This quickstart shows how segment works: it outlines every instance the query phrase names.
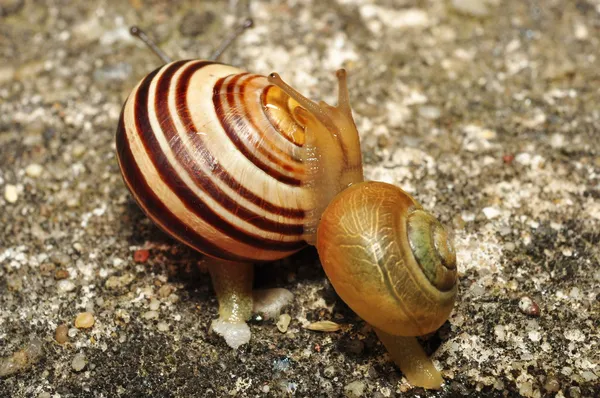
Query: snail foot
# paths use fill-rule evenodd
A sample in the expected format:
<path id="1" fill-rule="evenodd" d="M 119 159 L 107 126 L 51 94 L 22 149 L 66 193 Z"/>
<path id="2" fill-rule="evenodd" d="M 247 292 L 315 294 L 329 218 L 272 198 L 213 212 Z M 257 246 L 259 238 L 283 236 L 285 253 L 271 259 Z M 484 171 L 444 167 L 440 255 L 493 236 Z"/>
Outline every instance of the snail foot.
<path id="1" fill-rule="evenodd" d="M 219 318 L 212 321 L 211 326 L 211 330 L 224 338 L 227 345 L 234 349 L 240 348 L 238 347 L 249 342 L 251 337 L 251 332 L 249 326 L 244 322 L 232 322 Z"/>

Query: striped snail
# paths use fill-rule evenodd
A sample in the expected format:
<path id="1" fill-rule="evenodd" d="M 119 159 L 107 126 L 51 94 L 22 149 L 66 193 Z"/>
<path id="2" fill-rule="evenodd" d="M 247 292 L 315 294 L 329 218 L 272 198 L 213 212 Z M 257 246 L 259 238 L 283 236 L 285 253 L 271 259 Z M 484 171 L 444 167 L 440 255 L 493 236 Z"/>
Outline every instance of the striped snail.
<path id="1" fill-rule="evenodd" d="M 441 377 L 414 337 L 432 332 L 444 323 L 451 312 L 457 292 L 456 258 L 452 244 L 441 224 L 404 191 L 390 184 L 364 181 L 359 138 L 352 116 L 344 70 L 338 70 L 338 103 L 336 107 L 311 101 L 289 86 L 276 73 L 265 77 L 212 61 L 195 60 L 171 62 L 159 52 L 166 64 L 148 75 L 135 87 L 123 106 L 116 137 L 118 160 L 125 183 L 140 206 L 151 219 L 171 236 L 211 258 L 209 269 L 219 303 L 219 318 L 211 325 L 233 348 L 245 343 L 251 338 L 247 322 L 252 312 L 252 263 L 283 259 L 310 244 L 316 246 L 325 271 L 337 293 L 354 311 L 374 327 L 385 346 L 412 384 L 439 389 Z M 139 36 L 144 32 L 131 30 Z"/>

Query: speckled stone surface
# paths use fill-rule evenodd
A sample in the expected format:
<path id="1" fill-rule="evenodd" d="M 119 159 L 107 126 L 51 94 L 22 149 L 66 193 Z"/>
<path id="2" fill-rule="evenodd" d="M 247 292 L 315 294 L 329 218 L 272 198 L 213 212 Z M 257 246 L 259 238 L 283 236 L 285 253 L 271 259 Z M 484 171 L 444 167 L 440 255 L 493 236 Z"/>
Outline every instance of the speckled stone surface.
<path id="1" fill-rule="evenodd" d="M 231 2 L 106 1 L 82 2 L 9 0 L 0 2 L 0 358 L 0 397 L 98 397 L 285 396 L 314 397 L 520 396 L 593 397 L 600 393 L 600 248 L 600 0 L 483 1 L 454 0 Z M 447 381 L 439 392 L 411 389 L 368 327 L 338 299 L 320 267 L 314 249 L 257 269 L 256 287 L 284 287 L 296 294 L 292 305 L 285 310 L 292 320 L 283 334 L 273 321 L 253 321 L 251 343 L 234 352 L 207 328 L 218 311 L 201 256 L 171 240 L 150 223 L 133 202 L 121 180 L 114 153 L 114 133 L 122 102 L 136 82 L 161 62 L 127 34 L 130 23 L 144 27 L 173 58 L 207 57 L 236 20 L 250 13 L 257 23 L 222 59 L 257 73 L 279 72 L 292 85 L 313 98 L 335 103 L 335 69 L 343 66 L 349 71 L 352 102 L 362 141 L 366 177 L 395 183 L 412 193 L 454 231 L 460 269 L 460 298 L 449 321 L 424 343 Z M 342 325 L 337 333 L 318 333 L 303 327 L 316 320 L 330 320 Z M 93 313 L 92 327 L 75 329 L 75 317 L 82 312 Z"/>

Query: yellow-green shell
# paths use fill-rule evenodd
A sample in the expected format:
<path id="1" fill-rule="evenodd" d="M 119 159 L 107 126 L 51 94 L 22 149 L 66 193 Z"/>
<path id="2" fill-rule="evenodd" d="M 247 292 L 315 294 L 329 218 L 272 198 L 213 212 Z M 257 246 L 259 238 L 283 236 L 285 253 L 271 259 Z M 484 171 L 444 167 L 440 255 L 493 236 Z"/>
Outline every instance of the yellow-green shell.
<path id="1" fill-rule="evenodd" d="M 352 186 L 336 196 L 322 216 L 317 235 L 317 246 L 322 264 L 337 293 L 357 314 L 377 328 L 394 335 L 411 336 L 421 335 L 434 331 L 445 322 L 453 308 L 457 291 L 456 259 L 453 247 L 444 229 L 438 221 L 428 213 L 409 195 L 401 189 L 389 184 L 378 182 L 363 182 Z"/>

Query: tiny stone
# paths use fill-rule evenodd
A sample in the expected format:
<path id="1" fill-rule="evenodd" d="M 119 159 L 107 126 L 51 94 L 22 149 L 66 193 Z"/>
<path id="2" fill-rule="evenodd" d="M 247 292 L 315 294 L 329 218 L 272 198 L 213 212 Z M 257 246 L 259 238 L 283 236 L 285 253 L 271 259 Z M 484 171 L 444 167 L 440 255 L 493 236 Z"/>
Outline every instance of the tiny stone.
<path id="1" fill-rule="evenodd" d="M 68 265 L 71 261 L 71 258 L 67 255 L 63 253 L 55 253 L 50 256 L 50 260 L 56 265 L 64 266 Z"/>
<path id="2" fill-rule="evenodd" d="M 579 387 L 575 386 L 571 386 L 568 391 L 569 391 L 568 396 L 571 398 L 580 398 L 581 396 L 581 391 Z"/>
<path id="3" fill-rule="evenodd" d="M 323 371 L 324 376 L 327 378 L 333 378 L 335 374 L 335 367 L 333 366 L 327 366 Z"/>
<path id="4" fill-rule="evenodd" d="M 78 314 L 75 320 L 75 327 L 79 329 L 85 329 L 90 328 L 94 325 L 95 321 L 93 314 L 89 312 L 84 312 L 79 314 Z"/>
<path id="5" fill-rule="evenodd" d="M 159 309 L 160 307 L 160 301 L 154 298 L 153 298 L 150 303 L 149 305 L 149 309 L 155 311 Z"/>
<path id="6" fill-rule="evenodd" d="M 150 254 L 149 250 L 141 249 L 140 250 L 136 250 L 134 253 L 133 258 L 136 263 L 143 263 L 147 261 L 150 255 Z"/>
<path id="7" fill-rule="evenodd" d="M 68 334 L 69 330 L 68 326 L 65 324 L 61 324 L 56 328 L 55 335 L 55 339 L 59 344 L 63 344 L 69 340 Z"/>
<path id="8" fill-rule="evenodd" d="M 289 290 L 281 288 L 273 288 L 269 289 L 258 289 L 253 291 L 253 312 L 262 314 L 265 319 L 276 319 L 279 315 L 282 308 L 283 308 L 291 302 L 294 296 Z"/>
<path id="9" fill-rule="evenodd" d="M 55 271 L 54 278 L 57 280 L 61 280 L 65 279 L 69 277 L 69 273 L 67 270 L 63 269 L 58 269 Z"/>
<path id="10" fill-rule="evenodd" d="M 88 362 L 86 357 L 83 353 L 79 353 L 74 356 L 74 357 L 71 364 L 73 370 L 77 372 L 78 372 L 84 369 Z"/>
<path id="11" fill-rule="evenodd" d="M 128 312 L 122 309 L 117 309 L 115 312 L 115 319 L 118 321 L 126 324 L 130 322 L 130 316 Z"/>
<path id="12" fill-rule="evenodd" d="M 511 228 L 507 226 L 504 226 L 499 229 L 499 232 L 502 237 L 503 235 L 503 237 L 508 235 L 511 234 L 512 230 Z"/>
<path id="13" fill-rule="evenodd" d="M 144 319 L 149 320 L 157 319 L 159 317 L 159 313 L 156 311 L 152 311 L 152 310 L 144 313 L 142 316 Z"/>
<path id="14" fill-rule="evenodd" d="M 160 287 L 158 291 L 158 295 L 162 298 L 166 298 L 167 297 L 172 293 L 174 289 L 172 285 L 166 284 Z"/>
<path id="15" fill-rule="evenodd" d="M 21 291 L 23 287 L 23 283 L 22 279 L 18 276 L 11 276 L 7 278 L 7 287 L 11 290 L 16 292 Z"/>
<path id="16" fill-rule="evenodd" d="M 434 106 L 423 106 L 418 109 L 419 116 L 420 116 L 426 119 L 433 120 L 439 119 L 441 115 L 441 113 L 440 109 Z"/>
<path id="17" fill-rule="evenodd" d="M 486 207 L 482 210 L 486 218 L 490 219 L 497 218 L 501 214 L 500 210 L 494 207 Z"/>
<path id="18" fill-rule="evenodd" d="M 37 397 L 38 398 L 52 398 L 50 393 L 48 392 L 44 392 L 40 393 Z"/>
<path id="19" fill-rule="evenodd" d="M 52 263 L 42 263 L 40 266 L 40 273 L 45 276 L 48 276 L 55 270 L 56 266 Z"/>
<path id="20" fill-rule="evenodd" d="M 25 173 L 30 177 L 34 178 L 38 177 L 42 174 L 43 168 L 41 165 L 37 164 L 31 164 L 25 168 Z"/>
<path id="21" fill-rule="evenodd" d="M 134 275 L 129 273 L 128 273 L 121 276 L 113 276 L 109 277 L 107 281 L 105 283 L 105 287 L 109 289 L 117 289 L 125 287 L 131 283 L 134 279 Z"/>
<path id="22" fill-rule="evenodd" d="M 515 158 L 513 154 L 506 154 L 504 155 L 503 155 L 502 159 L 505 164 L 511 164 Z"/>
<path id="23" fill-rule="evenodd" d="M 162 332 L 166 332 L 169 331 L 169 324 L 165 322 L 159 322 L 157 325 L 157 329 Z"/>
<path id="24" fill-rule="evenodd" d="M 69 338 L 74 338 L 77 334 L 78 333 L 78 329 L 76 328 L 71 328 L 68 330 L 68 334 Z"/>
<path id="25" fill-rule="evenodd" d="M 80 144 L 77 144 L 73 147 L 72 152 L 73 156 L 78 157 L 82 156 L 86 151 L 86 149 L 84 145 Z"/>
<path id="26" fill-rule="evenodd" d="M 60 292 L 69 292 L 74 290 L 76 286 L 75 285 L 74 283 L 69 280 L 68 280 L 64 279 L 66 280 L 61 280 L 57 283 L 57 287 Z"/>
<path id="27" fill-rule="evenodd" d="M 524 314 L 534 317 L 539 317 L 540 315 L 540 309 L 537 303 L 527 296 L 523 296 L 520 300 L 518 305 L 521 312 Z"/>
<path id="28" fill-rule="evenodd" d="M 364 392 L 365 388 L 365 386 L 364 382 L 360 381 L 353 381 L 344 387 L 344 392 L 346 397 L 351 398 L 357 398 L 362 396 Z"/>
<path id="29" fill-rule="evenodd" d="M 4 197 L 8 203 L 16 203 L 18 199 L 18 193 L 16 185 L 8 184 L 5 187 Z"/>
<path id="30" fill-rule="evenodd" d="M 291 320 L 291 316 L 288 314 L 283 314 L 279 316 L 279 320 L 276 324 L 278 330 L 282 333 L 286 333 Z"/>

